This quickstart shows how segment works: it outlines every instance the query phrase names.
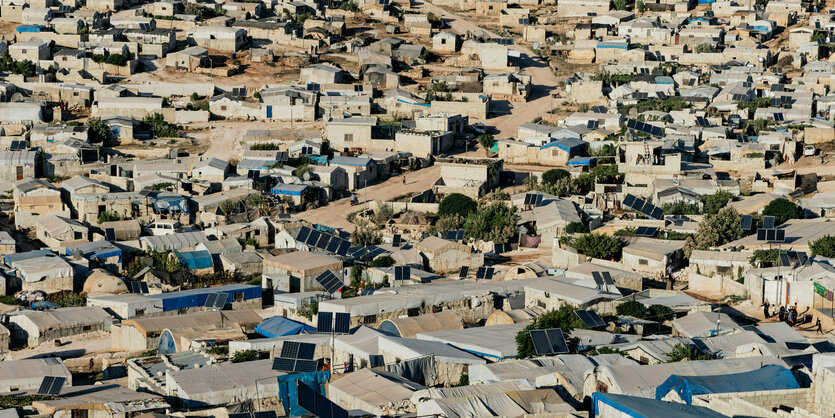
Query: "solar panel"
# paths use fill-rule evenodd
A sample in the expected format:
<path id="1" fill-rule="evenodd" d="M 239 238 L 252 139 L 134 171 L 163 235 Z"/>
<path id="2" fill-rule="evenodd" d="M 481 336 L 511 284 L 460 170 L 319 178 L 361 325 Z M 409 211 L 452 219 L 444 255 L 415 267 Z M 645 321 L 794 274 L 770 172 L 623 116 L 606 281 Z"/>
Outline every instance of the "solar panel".
<path id="1" fill-rule="evenodd" d="M 296 341 L 284 341 L 282 345 L 280 357 L 291 359 L 302 359 L 309 360 L 313 359 L 315 348 L 315 344 L 298 342 Z"/>
<path id="2" fill-rule="evenodd" d="M 106 240 L 112 242 L 116 241 L 115 229 L 111 228 L 105 228 L 104 233 L 105 231 L 105 236 Z"/>
<path id="3" fill-rule="evenodd" d="M 784 242 L 785 240 L 785 230 L 783 229 L 778 229 L 774 231 L 776 232 L 774 241 L 779 242 Z"/>
<path id="4" fill-rule="evenodd" d="M 459 273 L 459 278 L 466 278 L 469 271 L 469 266 L 462 266 Z"/>
<path id="5" fill-rule="evenodd" d="M 60 395 L 61 390 L 63 386 L 66 381 L 66 378 L 61 376 L 45 376 L 42 381 L 37 393 L 43 395 L 47 395 L 56 396 Z"/>
<path id="6" fill-rule="evenodd" d="M 222 309 L 226 304 L 228 298 L 228 294 L 224 293 L 209 293 L 204 304 L 204 308 Z"/>
<path id="7" fill-rule="evenodd" d="M 343 256 L 347 256 L 348 251 L 350 247 L 350 241 L 342 240 L 339 247 L 336 252 L 338 255 Z"/>
<path id="8" fill-rule="evenodd" d="M 327 251 L 331 253 L 336 253 L 338 249 L 342 242 L 341 238 L 333 237 L 329 242 L 327 246 L 326 251 Z"/>
<path id="9" fill-rule="evenodd" d="M 765 241 L 767 237 L 766 236 L 766 232 L 767 230 L 761 228 L 757 230 L 757 240 L 760 241 Z"/>
<path id="10" fill-rule="evenodd" d="M 333 312 L 319 312 L 317 320 L 317 332 L 324 333 L 330 333 L 333 329 Z"/>
<path id="11" fill-rule="evenodd" d="M 599 316 L 595 311 L 589 310 L 575 310 L 574 312 L 587 327 L 591 329 L 595 328 L 604 327 L 607 325 Z"/>
<path id="12" fill-rule="evenodd" d="M 588 121 L 587 126 L 588 129 L 598 129 L 599 125 L 599 121 L 595 120 L 591 121 Z"/>
<path id="13" fill-rule="evenodd" d="M 480 267 L 477 269 L 476 278 L 477 279 L 482 279 L 485 277 L 486 271 L 486 267 Z"/>
<path id="14" fill-rule="evenodd" d="M 774 241 L 776 238 L 776 230 L 774 229 L 766 229 L 766 240 L 769 241 Z"/>
<path id="15" fill-rule="evenodd" d="M 767 229 L 773 229 L 775 226 L 775 217 L 771 216 L 765 216 L 763 219 L 763 224 L 762 228 Z"/>
<path id="16" fill-rule="evenodd" d="M 464 239 L 465 237 L 465 231 L 462 229 L 460 229 L 456 231 L 456 241 L 460 241 Z"/>
<path id="17" fill-rule="evenodd" d="M 626 124 L 627 128 L 632 129 L 634 129 L 636 121 L 633 119 L 628 119 Z"/>
<path id="18" fill-rule="evenodd" d="M 252 415 L 253 418 L 273 418 L 277 417 L 277 415 L 275 411 L 263 411 L 259 412 L 253 412 Z"/>
<path id="19" fill-rule="evenodd" d="M 332 271 L 327 271 L 317 276 L 315 280 L 325 289 L 325 291 L 331 294 L 336 293 L 344 284 Z"/>
<path id="20" fill-rule="evenodd" d="M 540 194 L 537 194 L 536 197 L 535 201 L 534 206 L 541 206 L 542 202 L 544 198 L 544 195 Z M 463 235 L 462 238 L 463 240 Z"/>
<path id="21" fill-rule="evenodd" d="M 139 284 L 137 281 L 131 281 L 130 283 L 131 293 L 140 293 L 140 289 Z"/>
<path id="22" fill-rule="evenodd" d="M 773 115 L 775 121 L 784 121 L 784 115 L 781 113 L 776 113 Z"/>
<path id="23" fill-rule="evenodd" d="M 409 280 L 411 276 L 410 267 L 406 266 L 395 266 L 394 270 L 395 276 L 395 280 L 398 281 Z"/>
<path id="24" fill-rule="evenodd" d="M 319 239 L 321 234 L 320 232 L 315 230 L 311 230 L 311 232 L 306 241 L 306 245 L 311 246 L 315 246 Z"/>
<path id="25" fill-rule="evenodd" d="M 663 92 L 656 92 L 656 95 L 658 98 L 663 100 L 667 98 L 666 94 Z"/>
<path id="26" fill-rule="evenodd" d="M 659 208 L 658 206 L 654 207 L 650 216 L 655 219 L 663 219 L 664 213 L 663 209 Z"/>
<path id="27" fill-rule="evenodd" d="M 336 333 L 345 334 L 350 333 L 350 313 L 336 313 L 335 319 L 334 332 Z"/>
<path id="28" fill-rule="evenodd" d="M 524 204 L 527 205 L 531 205 L 534 203 L 536 194 L 530 193 L 526 193 L 525 196 Z"/>
<path id="29" fill-rule="evenodd" d="M 624 197 L 623 201 L 623 205 L 631 208 L 635 202 L 636 199 L 634 195 L 628 194 Z"/>
<path id="30" fill-rule="evenodd" d="M 597 106 L 592 106 L 592 112 L 597 113 L 606 113 L 607 111 L 607 109 L 603 106 L 599 106 L 599 105 Z"/>
<path id="31" fill-rule="evenodd" d="M 300 228 L 296 241 L 301 242 L 305 242 L 309 235 L 311 231 L 309 227 L 304 226 Z"/>
<path id="32" fill-rule="evenodd" d="M 747 231 L 751 229 L 753 217 L 750 215 L 742 215 L 741 226 L 741 227 L 743 231 Z"/>
<path id="33" fill-rule="evenodd" d="M 633 234 L 635 236 L 644 236 L 644 232 L 646 229 L 646 227 L 641 226 L 636 229 Z"/>
<path id="34" fill-rule="evenodd" d="M 779 257 L 780 265 L 781 266 L 791 266 L 791 261 L 787 253 L 781 253 Z"/>
<path id="35" fill-rule="evenodd" d="M 601 274 L 604 284 L 608 286 L 614 286 L 614 282 L 609 272 L 602 272 Z"/>
<path id="36" fill-rule="evenodd" d="M 401 235 L 399 234 L 395 234 L 392 239 L 392 246 L 396 248 L 400 247 L 401 243 Z"/>
<path id="37" fill-rule="evenodd" d="M 305 383 L 297 381 L 298 405 L 313 415 L 320 418 L 348 418 L 348 412 Z"/>
<path id="38" fill-rule="evenodd" d="M 447 231 L 446 235 L 446 239 L 448 240 L 455 241 L 456 235 L 456 231 L 452 230 L 451 231 Z"/>
<path id="39" fill-rule="evenodd" d="M 553 329 L 537 330 L 531 330 L 530 335 L 534 345 L 534 347 L 538 355 L 548 355 L 569 353 L 569 351 L 563 335 L 561 329 L 557 328 L 551 328 Z"/>
<path id="40" fill-rule="evenodd" d="M 806 266 L 811 265 L 811 261 L 805 252 L 798 252 L 798 262 L 802 265 Z"/>
<path id="41" fill-rule="evenodd" d="M 140 282 L 140 293 L 143 294 L 149 294 L 149 290 L 147 282 Z"/>
<path id="42" fill-rule="evenodd" d="M 292 358 L 274 358 L 272 369 L 279 371 L 290 372 L 294 371 L 295 367 L 295 363 L 296 359 Z"/>
<path id="43" fill-rule="evenodd" d="M 643 207 L 646 203 L 643 199 L 639 198 L 636 198 L 634 202 L 634 205 L 632 206 L 633 210 L 640 212 Z"/>
<path id="44" fill-rule="evenodd" d="M 599 272 L 595 271 L 591 273 L 592 277 L 596 284 L 598 289 L 602 288 L 604 286 L 604 282 L 602 276 Z"/>
<path id="45" fill-rule="evenodd" d="M 658 136 L 659 137 L 663 135 L 663 130 L 659 127 L 653 127 L 652 130 L 651 134 L 654 136 Z"/>
<path id="46" fill-rule="evenodd" d="M 324 234 L 321 234 L 320 238 L 316 244 L 316 248 L 317 248 L 324 250 L 328 247 L 327 246 L 328 242 L 331 240 L 332 236 L 328 234 L 322 233 Z"/>

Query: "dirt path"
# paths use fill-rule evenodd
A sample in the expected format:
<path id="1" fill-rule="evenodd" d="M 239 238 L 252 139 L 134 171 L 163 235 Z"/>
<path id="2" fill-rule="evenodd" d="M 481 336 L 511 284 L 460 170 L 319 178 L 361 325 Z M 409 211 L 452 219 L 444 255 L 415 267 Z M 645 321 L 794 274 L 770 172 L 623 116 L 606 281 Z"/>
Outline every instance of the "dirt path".
<path id="1" fill-rule="evenodd" d="M 430 188 L 440 176 L 440 169 L 438 165 L 406 174 L 406 184 L 403 186 L 403 176 L 393 177 L 382 183 L 369 186 L 367 190 L 361 189 L 357 195 L 360 205 L 351 207 L 349 197 L 330 202 L 327 206 L 303 212 L 296 216 L 310 222 L 324 224 L 331 227 L 342 228 L 347 231 L 353 231 L 353 226 L 347 219 L 347 215 L 352 212 L 363 209 L 366 202 L 381 201 L 389 200 L 394 197 L 411 192 L 422 192 Z"/>
<path id="2" fill-rule="evenodd" d="M 217 121 L 213 122 L 192 124 L 189 128 L 202 129 L 190 133 L 189 137 L 193 138 L 197 143 L 208 147 L 202 155 L 207 158 L 212 157 L 228 160 L 239 160 L 241 156 L 241 141 L 246 131 L 254 129 L 276 129 L 291 130 L 291 124 L 287 122 L 243 121 Z M 292 131 L 302 138 L 321 137 L 322 129 L 322 121 L 317 122 L 297 122 L 293 123 Z"/>

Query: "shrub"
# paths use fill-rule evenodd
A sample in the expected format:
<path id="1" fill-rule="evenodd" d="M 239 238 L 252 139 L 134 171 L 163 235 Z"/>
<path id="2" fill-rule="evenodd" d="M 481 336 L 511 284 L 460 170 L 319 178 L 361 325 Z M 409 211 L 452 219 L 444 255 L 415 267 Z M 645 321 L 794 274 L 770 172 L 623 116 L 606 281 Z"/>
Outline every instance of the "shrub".
<path id="1" fill-rule="evenodd" d="M 576 349 L 578 339 L 574 338 L 568 338 L 567 336 L 573 329 L 583 329 L 587 328 L 574 312 L 577 307 L 570 304 L 565 304 L 558 309 L 547 312 L 528 325 L 516 335 L 515 339 L 517 344 L 517 358 L 525 358 L 535 356 L 536 354 L 529 332 L 533 330 L 539 329 L 560 328 L 565 336 L 570 350 Z"/>
<path id="2" fill-rule="evenodd" d="M 496 142 L 493 136 L 489 134 L 483 134 L 478 137 L 478 141 L 480 145 L 485 151 L 485 153 L 489 154 L 493 145 Z"/>
<path id="3" fill-rule="evenodd" d="M 374 259 L 370 264 L 371 267 L 390 267 L 395 265 L 395 260 L 390 256 L 386 255 L 382 255 Z"/>
<path id="4" fill-rule="evenodd" d="M 835 236 L 830 235 L 826 235 L 816 240 L 810 244 L 810 247 L 812 256 L 820 256 L 828 258 L 835 258 Z"/>
<path id="5" fill-rule="evenodd" d="M 796 204 L 784 198 L 779 198 L 772 201 L 764 207 L 762 212 L 764 216 L 771 216 L 775 217 L 778 223 L 783 223 L 790 219 L 801 219 L 803 215 L 802 209 Z"/>
<path id="6" fill-rule="evenodd" d="M 476 212 L 470 213 L 465 222 L 464 227 L 468 236 L 477 240 L 492 241 L 496 243 L 508 243 L 517 233 L 516 221 L 518 216 L 515 212 L 517 208 L 499 202 L 480 207 Z"/>
<path id="7" fill-rule="evenodd" d="M 582 233 L 586 233 L 590 232 L 588 225 L 581 222 L 571 222 L 566 226 L 565 231 L 567 234 Z"/>
<path id="8" fill-rule="evenodd" d="M 109 125 L 101 121 L 101 119 L 96 117 L 92 117 L 87 120 L 86 125 L 88 129 L 88 141 L 91 143 L 100 143 L 109 144 L 112 136 L 112 131 Z"/>
<path id="9" fill-rule="evenodd" d="M 706 214 L 716 214 L 723 208 L 732 200 L 733 196 L 730 192 L 724 191 L 720 191 L 710 195 L 706 195 L 700 196 L 704 204 L 703 211 Z"/>
<path id="10" fill-rule="evenodd" d="M 645 305 L 640 302 L 634 300 L 630 300 L 623 303 L 617 306 L 616 311 L 618 315 L 627 316 L 631 316 L 639 318 L 643 318 L 647 317 L 648 311 Z"/>
<path id="11" fill-rule="evenodd" d="M 570 245 L 578 251 L 587 256 L 595 258 L 606 259 L 615 259 L 619 258 L 621 248 L 621 244 L 619 240 L 613 237 L 607 235 L 596 233 L 588 233 L 570 241 Z"/>
<path id="12" fill-rule="evenodd" d="M 670 308 L 666 306 L 662 305 L 655 304 L 650 306 L 648 310 L 648 315 L 645 319 L 661 322 L 668 320 L 671 320 L 675 318 L 675 312 Z"/>
<path id="13" fill-rule="evenodd" d="M 231 363 L 237 363 L 258 360 L 259 358 L 258 353 L 254 350 L 242 350 L 237 352 L 232 356 Z"/>
<path id="14" fill-rule="evenodd" d="M 438 213 L 439 217 L 457 216 L 466 217 L 477 210 L 478 206 L 477 202 L 468 196 L 458 193 L 453 193 L 444 197 L 439 204 Z"/>
<path id="15" fill-rule="evenodd" d="M 547 185 L 551 185 L 555 184 L 559 180 L 565 178 L 570 178 L 570 174 L 568 171 L 561 169 L 552 169 L 547 171 L 542 174 L 542 183 Z"/>
<path id="16" fill-rule="evenodd" d="M 678 362 L 684 360 L 692 361 L 695 360 L 712 360 L 711 356 L 700 352 L 693 346 L 688 344 L 687 345 L 679 343 L 675 345 L 670 353 L 666 353 L 670 358 L 667 363 Z"/>

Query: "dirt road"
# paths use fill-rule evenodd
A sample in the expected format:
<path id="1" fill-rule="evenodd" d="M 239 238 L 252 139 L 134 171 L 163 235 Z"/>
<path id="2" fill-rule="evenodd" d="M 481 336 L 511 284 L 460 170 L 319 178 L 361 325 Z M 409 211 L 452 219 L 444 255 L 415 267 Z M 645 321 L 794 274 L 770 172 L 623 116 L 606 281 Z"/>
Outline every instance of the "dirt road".
<path id="1" fill-rule="evenodd" d="M 361 189 L 357 195 L 360 205 L 351 207 L 349 198 L 345 198 L 331 202 L 326 206 L 312 210 L 304 211 L 296 216 L 313 223 L 320 223 L 333 227 L 342 228 L 347 231 L 353 231 L 353 226 L 347 219 L 347 214 L 364 208 L 366 202 L 385 201 L 410 192 L 422 192 L 430 188 L 440 176 L 440 167 L 436 165 L 427 168 L 406 174 L 406 185 L 403 184 L 403 176 L 393 177 L 382 183 L 370 186 L 367 190 Z"/>
<path id="2" fill-rule="evenodd" d="M 484 121 L 486 125 L 493 126 L 500 137 L 516 136 L 518 126 L 529 122 L 549 110 L 552 106 L 550 95 L 559 86 L 559 80 L 545 61 L 533 54 L 527 46 L 517 45 L 511 45 L 510 48 L 522 53 L 521 66 L 524 73 L 531 75 L 533 87 L 529 101 L 522 103 L 511 103 L 507 113 L 498 117 Z M 450 31 L 460 34 L 483 32 L 492 37 L 500 37 L 493 32 L 484 29 L 460 16 L 449 12 L 424 0 L 420 7 L 442 18 L 449 27 Z"/>

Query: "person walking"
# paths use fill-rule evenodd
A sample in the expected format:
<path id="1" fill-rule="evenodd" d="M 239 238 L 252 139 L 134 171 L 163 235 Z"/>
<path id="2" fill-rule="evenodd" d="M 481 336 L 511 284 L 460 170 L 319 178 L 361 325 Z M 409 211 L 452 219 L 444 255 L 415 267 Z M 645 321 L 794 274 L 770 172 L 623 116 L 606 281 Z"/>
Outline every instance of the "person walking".
<path id="1" fill-rule="evenodd" d="M 816 334 L 820 335 L 823 334 L 822 329 L 822 324 L 820 319 L 818 316 L 816 323 Z"/>
<path id="2" fill-rule="evenodd" d="M 763 308 L 764 318 L 767 319 L 771 317 L 769 310 L 770 305 L 768 301 L 765 301 L 763 304 Z"/>

